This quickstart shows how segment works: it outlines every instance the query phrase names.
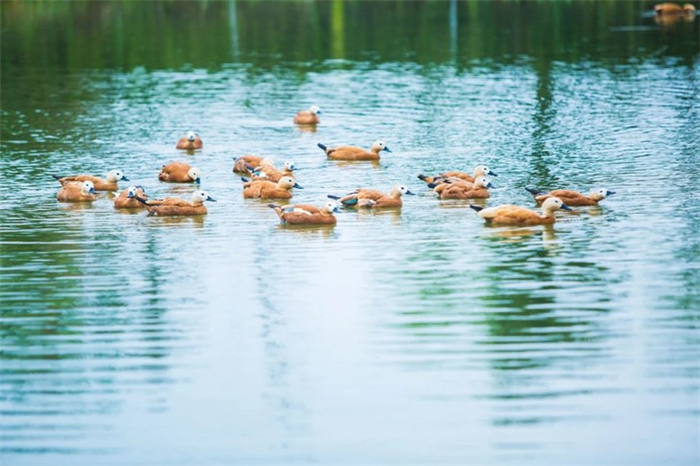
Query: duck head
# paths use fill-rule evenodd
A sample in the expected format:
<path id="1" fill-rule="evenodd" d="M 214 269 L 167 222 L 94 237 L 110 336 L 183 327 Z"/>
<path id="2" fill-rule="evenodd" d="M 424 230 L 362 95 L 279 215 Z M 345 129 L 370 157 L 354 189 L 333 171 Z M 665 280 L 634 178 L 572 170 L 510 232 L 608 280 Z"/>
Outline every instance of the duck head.
<path id="1" fill-rule="evenodd" d="M 414 195 L 406 186 L 402 185 L 397 185 L 392 188 L 391 195 L 392 198 L 399 198 L 404 195 Z"/>
<path id="2" fill-rule="evenodd" d="M 118 170 L 111 170 L 107 175 L 106 179 L 108 182 L 129 181 L 129 178 L 128 178 L 124 175 L 122 171 Z"/>
<path id="3" fill-rule="evenodd" d="M 289 190 L 293 188 L 302 189 L 303 189 L 294 179 L 294 178 L 287 176 L 283 176 L 278 182 L 278 186 L 283 189 Z"/>
<path id="4" fill-rule="evenodd" d="M 199 169 L 195 167 L 191 167 L 188 171 L 188 174 L 189 178 L 193 180 L 196 184 L 200 184 L 201 180 L 200 177 L 201 173 Z"/>
<path id="5" fill-rule="evenodd" d="M 314 105 L 309 108 L 309 112 L 315 115 L 317 115 L 321 114 L 321 111 L 319 107 L 315 105 Z"/>
<path id="6" fill-rule="evenodd" d="M 287 171 L 293 171 L 297 169 L 293 161 L 286 161 L 284 165 L 284 170 Z"/>
<path id="7" fill-rule="evenodd" d="M 603 188 L 595 190 L 594 191 L 590 193 L 588 197 L 592 199 L 592 200 L 599 201 L 611 195 L 615 194 L 615 191 L 613 191 Z"/>
<path id="8" fill-rule="evenodd" d="M 382 150 L 387 152 L 390 153 L 392 152 L 386 145 L 383 141 L 379 140 L 373 143 L 371 147 L 371 151 L 376 152 L 381 152 Z"/>
<path id="9" fill-rule="evenodd" d="M 563 210 L 573 210 L 565 204 L 559 198 L 555 197 L 551 197 L 546 199 L 542 205 L 542 209 L 545 216 L 553 215 L 554 211 L 562 209 Z"/>
<path id="10" fill-rule="evenodd" d="M 198 190 L 193 193 L 191 199 L 193 204 L 198 205 L 203 203 L 206 201 L 215 202 L 217 201 L 213 198 L 205 191 Z"/>
<path id="11" fill-rule="evenodd" d="M 87 195 L 91 194 L 93 195 L 95 194 L 95 190 L 94 185 L 92 181 L 84 181 L 82 186 L 81 189 L 82 194 Z"/>
<path id="12" fill-rule="evenodd" d="M 497 176 L 497 174 L 492 171 L 489 167 L 485 166 L 477 166 L 475 169 L 474 173 L 474 177 L 475 179 L 480 176 Z"/>
<path id="13" fill-rule="evenodd" d="M 474 182 L 474 187 L 478 189 L 483 188 L 487 189 L 493 187 L 493 186 L 490 179 L 484 176 L 478 176 Z"/>
<path id="14" fill-rule="evenodd" d="M 341 212 L 337 203 L 333 201 L 327 201 L 321 208 L 321 210 L 325 213 L 331 214 L 334 213 L 339 213 Z"/>

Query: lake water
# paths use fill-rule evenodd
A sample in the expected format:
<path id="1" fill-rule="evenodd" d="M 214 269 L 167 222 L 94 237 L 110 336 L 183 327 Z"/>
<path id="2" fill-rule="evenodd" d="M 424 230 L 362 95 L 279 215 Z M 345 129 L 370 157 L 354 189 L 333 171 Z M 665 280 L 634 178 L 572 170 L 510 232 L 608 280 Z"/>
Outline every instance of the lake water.
<path id="1" fill-rule="evenodd" d="M 270 463 L 437 464 L 697 464 L 700 460 L 700 66 L 698 19 L 659 24 L 649 14 L 652 2 L 206 2 L 9 2 L 2 2 L 1 268 L 0 459 L 3 465 L 195 464 Z M 327 194 L 343 194 L 361 186 L 385 189 L 401 182 L 415 192 L 400 212 L 339 214 L 336 228 L 284 229 L 264 201 L 242 200 L 240 178 L 231 172 L 232 159 L 250 152 L 296 162 L 301 190 L 293 201 L 320 204 Z M 590 189 L 603 186 L 618 192 L 597 206 L 564 216 L 551 228 L 488 228 L 464 202 L 440 201 L 415 176 L 450 169 L 470 170 L 485 163 L 498 174 L 489 204 L 534 205 L 524 187 Z M 87 206 L 56 203 L 54 174 L 102 174 L 117 167 L 153 196 L 189 196 L 194 186 L 158 183 L 160 165 L 182 159 L 202 169 L 202 186 L 216 199 L 205 218 L 161 219 L 116 211 L 106 196 Z M 368 146 L 380 138 L 393 150 L 378 165 L 329 162 L 315 144 Z M 322 124 L 312 133 L 291 124 L 293 113 L 314 103 L 322 108 Z M 199 131 L 206 146 L 193 156 L 173 149 L 177 139 L 190 128 Z"/>

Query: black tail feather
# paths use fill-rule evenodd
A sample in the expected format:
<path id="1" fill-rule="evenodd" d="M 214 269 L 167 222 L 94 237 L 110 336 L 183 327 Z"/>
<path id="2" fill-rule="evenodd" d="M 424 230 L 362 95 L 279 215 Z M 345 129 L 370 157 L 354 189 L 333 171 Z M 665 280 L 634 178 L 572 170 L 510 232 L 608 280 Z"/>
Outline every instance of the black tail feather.
<path id="1" fill-rule="evenodd" d="M 275 209 L 279 207 L 279 205 L 273 203 L 266 205 L 270 208 Z"/>
<path id="2" fill-rule="evenodd" d="M 249 182 L 250 180 L 246 177 L 241 177 L 241 181 L 245 183 Z"/>
<path id="3" fill-rule="evenodd" d="M 525 189 L 534 196 L 539 196 L 537 195 L 545 194 L 541 192 L 536 190 L 536 189 L 526 187 Z"/>
<path id="4" fill-rule="evenodd" d="M 63 177 L 53 174 L 51 175 L 54 179 L 59 180 L 63 178 Z"/>
<path id="5" fill-rule="evenodd" d="M 417 175 L 418 179 L 425 181 L 428 177 L 422 174 Z"/>
<path id="6" fill-rule="evenodd" d="M 470 204 L 469 207 L 477 212 L 478 212 L 484 209 L 484 207 L 479 206 L 472 204 Z"/>
<path id="7" fill-rule="evenodd" d="M 340 200 L 340 197 L 338 196 L 332 195 L 328 195 L 326 196 L 330 199 L 336 200 Z"/>
<path id="8" fill-rule="evenodd" d="M 320 143 L 318 143 L 317 146 L 324 151 L 328 150 L 327 149 L 327 146 L 324 145 Z"/>
<path id="9" fill-rule="evenodd" d="M 138 196 L 134 196 L 135 199 L 139 202 L 143 204 L 148 207 L 149 207 L 149 205 L 146 200 Z"/>

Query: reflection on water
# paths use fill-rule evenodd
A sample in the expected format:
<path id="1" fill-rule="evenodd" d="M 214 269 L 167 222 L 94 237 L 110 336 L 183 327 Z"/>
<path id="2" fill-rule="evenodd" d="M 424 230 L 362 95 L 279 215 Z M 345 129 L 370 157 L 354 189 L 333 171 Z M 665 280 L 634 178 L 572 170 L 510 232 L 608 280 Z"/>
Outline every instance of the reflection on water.
<path id="1" fill-rule="evenodd" d="M 87 464 L 198 463 L 562 463 L 698 463 L 698 436 L 700 198 L 697 193 L 700 107 L 698 20 L 657 24 L 649 2 L 229 2 L 2 2 L 1 213 L 0 448 L 3 464 Z M 402 210 L 342 209 L 336 226 L 283 226 L 266 201 L 242 199 L 240 176 L 231 173 L 231 159 L 250 152 L 295 161 L 301 186 L 290 202 L 315 204 L 361 186 L 384 190 L 403 183 L 418 195 L 405 197 Z M 499 174 L 490 199 L 470 202 L 486 206 L 508 203 L 536 207 L 525 187 L 588 189 L 602 186 L 618 192 L 598 206 L 559 214 L 549 227 L 489 227 L 462 201 L 441 201 L 415 176 L 450 169 L 470 171 L 484 163 Z M 52 173 L 105 173 L 116 167 L 153 197 L 188 197 L 203 188 L 216 199 L 206 216 L 166 219 L 114 208 L 110 193 L 92 203 L 58 204 Z M 315 144 L 367 146 L 379 138 L 394 150 L 378 163 L 329 161 Z M 157 178 L 161 165 L 179 159 L 202 169 L 202 186 L 161 183 Z M 314 103 L 324 108 L 323 122 L 314 128 L 292 125 L 293 113 Z M 205 149 L 189 153 L 174 149 L 177 139 L 189 129 L 200 131 Z"/>

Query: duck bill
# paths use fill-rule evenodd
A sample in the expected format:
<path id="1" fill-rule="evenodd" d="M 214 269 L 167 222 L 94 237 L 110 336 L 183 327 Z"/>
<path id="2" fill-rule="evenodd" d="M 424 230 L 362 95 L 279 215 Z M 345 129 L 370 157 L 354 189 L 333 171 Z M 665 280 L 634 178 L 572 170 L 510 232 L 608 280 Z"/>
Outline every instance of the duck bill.
<path id="1" fill-rule="evenodd" d="M 607 191 L 606 194 L 606 196 L 608 196 L 616 194 L 616 192 L 614 191 Z"/>
<path id="2" fill-rule="evenodd" d="M 213 202 L 217 202 L 216 199 L 215 199 L 210 196 L 209 195 L 206 199 L 206 201 Z"/>
<path id="3" fill-rule="evenodd" d="M 391 150 L 387 147 L 386 146 L 383 150 L 389 153 L 390 153 L 394 152 Z"/>
<path id="4" fill-rule="evenodd" d="M 334 207 L 333 211 L 331 212 L 336 213 L 341 213 L 341 211 L 338 207 Z"/>
<path id="5" fill-rule="evenodd" d="M 293 187 L 297 189 L 305 189 L 297 183 L 295 183 Z"/>
<path id="6" fill-rule="evenodd" d="M 130 179 L 128 177 L 124 176 L 122 176 L 120 180 L 121 181 L 130 181 Z"/>
<path id="7" fill-rule="evenodd" d="M 89 193 L 94 195 L 95 193 L 96 195 L 96 190 L 94 188 L 90 188 Z"/>
<path id="8" fill-rule="evenodd" d="M 560 208 L 564 210 L 570 211 L 574 210 L 572 208 L 564 204 L 562 204 Z"/>
<path id="9" fill-rule="evenodd" d="M 201 184 L 201 180 L 202 179 L 198 178 L 194 181 L 197 185 Z"/>
<path id="10" fill-rule="evenodd" d="M 492 171 L 490 171 L 488 175 L 491 176 L 498 176 L 497 174 Z"/>
<path id="11" fill-rule="evenodd" d="M 410 195 L 414 195 L 416 194 L 412 192 L 407 190 L 405 194 Z"/>

